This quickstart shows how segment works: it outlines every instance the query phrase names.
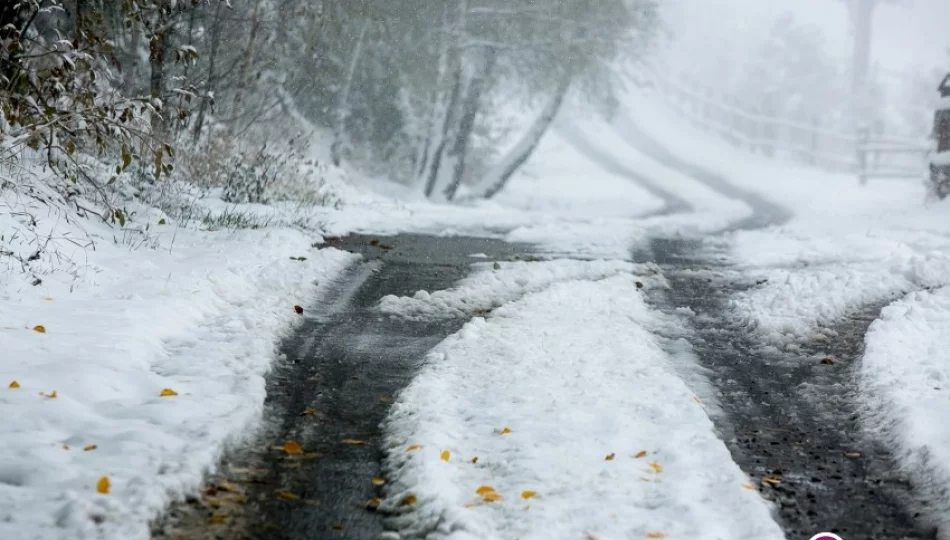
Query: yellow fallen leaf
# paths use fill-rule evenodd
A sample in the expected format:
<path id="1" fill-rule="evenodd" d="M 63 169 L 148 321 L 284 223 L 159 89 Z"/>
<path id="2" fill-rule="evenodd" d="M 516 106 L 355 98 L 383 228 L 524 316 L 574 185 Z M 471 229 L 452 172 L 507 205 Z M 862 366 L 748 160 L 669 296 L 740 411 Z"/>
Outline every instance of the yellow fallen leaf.
<path id="1" fill-rule="evenodd" d="M 9 390 L 10 389 L 18 389 L 20 388 L 20 384 L 15 380 L 8 385 Z"/>
<path id="2" fill-rule="evenodd" d="M 67 444 L 63 444 L 62 447 L 63 450 L 70 450 L 70 448 Z"/>
<path id="3" fill-rule="evenodd" d="M 762 478 L 762 482 L 774 486 L 778 485 L 782 482 L 782 478 L 778 476 L 766 476 Z"/>
<path id="4" fill-rule="evenodd" d="M 382 499 L 378 498 L 379 497 L 375 497 L 366 502 L 365 508 L 369 510 L 377 510 L 382 503 Z"/>
<path id="5" fill-rule="evenodd" d="M 440 457 L 441 461 L 449 462 L 450 460 L 451 455 L 450 451 L 446 450 L 445 450 L 441 452 Z"/>
<path id="6" fill-rule="evenodd" d="M 84 447 L 83 450 L 87 452 L 92 451 L 97 449 L 97 445 L 93 444 L 91 444 Z"/>
<path id="7" fill-rule="evenodd" d="M 612 461 L 615 459 L 616 455 L 615 453 L 610 453 L 605 457 L 605 461 Z"/>
<path id="8" fill-rule="evenodd" d="M 521 493 L 521 498 L 526 500 L 531 499 L 537 496 L 537 491 L 527 490 Z"/>
<path id="9" fill-rule="evenodd" d="M 646 538 L 655 539 L 661 539 L 666 537 L 665 533 L 659 532 L 649 532 L 646 534 Z"/>
<path id="10" fill-rule="evenodd" d="M 756 489 L 755 486 L 749 483 L 747 483 L 742 485 L 743 488 L 749 490 L 754 490 Z"/>
<path id="11" fill-rule="evenodd" d="M 383 403 L 392 403 L 394 399 L 388 396 L 381 396 L 380 398 L 379 396 L 379 401 Z"/>
<path id="12" fill-rule="evenodd" d="M 304 416 L 315 416 L 316 414 L 316 409 L 312 408 L 306 408 L 301 415 Z"/>
<path id="13" fill-rule="evenodd" d="M 407 447 L 406 451 L 408 452 L 412 452 L 417 451 L 423 448 L 421 445 L 412 445 L 408 447 Z"/>
<path id="14" fill-rule="evenodd" d="M 497 493 L 493 492 L 489 492 L 482 495 L 482 499 L 487 502 L 496 502 L 502 500 L 502 497 Z"/>
<path id="15" fill-rule="evenodd" d="M 479 506 L 484 503 L 480 501 L 471 501 L 473 502 L 466 503 L 463 507 L 468 509 L 473 508 Z"/>
<path id="16" fill-rule="evenodd" d="M 48 394 L 43 392 L 38 393 L 40 394 L 40 395 L 49 399 L 57 399 L 59 393 L 55 390 Z"/>
<path id="17" fill-rule="evenodd" d="M 295 494 L 285 490 L 278 490 L 274 493 L 276 493 L 277 497 L 283 500 L 291 501 L 295 501 L 299 499 L 299 496 Z"/>
<path id="18" fill-rule="evenodd" d="M 358 439 L 345 439 L 341 442 L 344 444 L 356 446 L 362 446 L 368 444 L 367 441 Z"/>
<path id="19" fill-rule="evenodd" d="M 309 452 L 302 455 L 303 459 L 309 460 L 318 459 L 323 457 L 323 454 L 319 452 Z"/>
<path id="20" fill-rule="evenodd" d="M 303 454 L 303 450 L 299 443 L 291 440 L 284 443 L 282 448 L 285 453 L 289 455 L 299 455 Z"/>
<path id="21" fill-rule="evenodd" d="M 501 434 L 504 435 L 506 435 L 512 433 L 512 432 L 511 428 L 507 427 L 505 427 L 501 430 Z"/>
<path id="22" fill-rule="evenodd" d="M 652 470 L 656 473 L 660 473 L 664 470 L 663 469 L 661 465 L 655 462 L 651 462 L 649 465 Z"/>
<path id="23" fill-rule="evenodd" d="M 478 460 L 478 457 L 474 457 L 471 459 L 471 463 L 473 464 L 477 464 Z"/>
<path id="24" fill-rule="evenodd" d="M 346 526 L 344 522 L 334 522 L 331 526 L 333 530 L 340 531 L 341 531 L 345 530 Z"/>
<path id="25" fill-rule="evenodd" d="M 209 517 L 208 522 L 209 524 L 216 525 L 224 524 L 228 521 L 228 517 L 224 515 L 213 515 Z"/>
<path id="26" fill-rule="evenodd" d="M 410 506 L 416 504 L 418 498 L 414 495 L 408 495 L 402 499 L 400 503 L 400 506 Z"/>
<path id="27" fill-rule="evenodd" d="M 489 493 L 494 493 L 495 489 L 491 486 L 485 485 L 481 485 L 483 486 L 478 487 L 475 494 L 482 495 Z"/>
<path id="28" fill-rule="evenodd" d="M 646 456 L 647 455 L 647 451 L 645 450 L 643 450 L 639 452 L 634 456 L 636 459 L 640 459 Z"/>
<path id="29" fill-rule="evenodd" d="M 223 491 L 233 493 L 238 493 L 242 492 L 242 489 L 234 483 L 226 481 L 222 481 L 217 485 L 217 489 Z"/>
<path id="30" fill-rule="evenodd" d="M 371 480 L 372 484 L 376 486 L 381 486 L 385 484 L 386 480 L 382 478 L 376 477 Z"/>
<path id="31" fill-rule="evenodd" d="M 111 484 L 109 478 L 106 476 L 102 476 L 98 481 L 96 485 L 96 491 L 100 494 L 110 494 Z"/>
<path id="32" fill-rule="evenodd" d="M 176 391 L 170 388 L 164 388 L 160 393 L 160 397 L 171 397 L 179 395 Z"/>
<path id="33" fill-rule="evenodd" d="M 45 326 L 41 325 L 37 325 L 32 328 L 33 332 L 34 331 L 41 334 L 45 334 L 47 332 Z"/>

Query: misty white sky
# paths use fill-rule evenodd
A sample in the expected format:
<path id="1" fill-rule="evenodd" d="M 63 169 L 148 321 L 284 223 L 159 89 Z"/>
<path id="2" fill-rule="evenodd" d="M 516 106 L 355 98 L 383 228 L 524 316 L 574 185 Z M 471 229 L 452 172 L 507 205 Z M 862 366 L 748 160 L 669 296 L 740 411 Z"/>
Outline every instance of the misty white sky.
<path id="1" fill-rule="evenodd" d="M 784 13 L 791 12 L 802 22 L 809 21 L 821 27 L 827 38 L 829 53 L 843 59 L 849 55 L 851 34 L 845 6 L 841 0 L 670 0 L 664 3 L 671 11 L 671 29 L 688 43 L 690 48 L 699 55 L 711 48 L 740 48 L 759 43 L 775 18 Z M 942 67 L 950 71 L 950 0 L 895 0 L 878 8 L 875 20 L 874 60 L 887 70 L 898 70 Z"/>

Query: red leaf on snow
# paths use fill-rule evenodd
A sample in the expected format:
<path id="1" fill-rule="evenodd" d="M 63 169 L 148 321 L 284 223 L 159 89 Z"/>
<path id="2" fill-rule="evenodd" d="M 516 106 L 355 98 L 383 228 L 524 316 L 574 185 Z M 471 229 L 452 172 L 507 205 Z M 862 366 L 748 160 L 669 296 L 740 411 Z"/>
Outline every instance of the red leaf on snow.
<path id="1" fill-rule="evenodd" d="M 299 305 L 294 305 L 294 310 L 298 315 L 302 315 L 304 311 L 303 307 Z"/>

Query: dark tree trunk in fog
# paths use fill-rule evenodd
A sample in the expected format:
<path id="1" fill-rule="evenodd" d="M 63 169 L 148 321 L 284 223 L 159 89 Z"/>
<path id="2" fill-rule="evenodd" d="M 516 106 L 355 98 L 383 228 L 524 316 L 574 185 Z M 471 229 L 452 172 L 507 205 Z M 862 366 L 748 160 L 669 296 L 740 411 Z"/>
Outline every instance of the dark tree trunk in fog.
<path id="1" fill-rule="evenodd" d="M 443 193 L 445 198 L 449 201 L 453 200 L 464 178 L 467 153 L 477 116 L 481 107 L 481 99 L 484 90 L 497 62 L 496 50 L 487 47 L 473 66 L 471 80 L 467 86 L 463 102 L 461 104 L 459 122 L 446 154 L 449 163 L 453 168 L 449 171 L 451 175 Z"/>
<path id="2" fill-rule="evenodd" d="M 572 82 L 570 77 L 565 77 L 548 103 L 539 114 L 529 129 L 518 142 L 501 161 L 486 176 L 485 182 L 488 186 L 483 196 L 488 200 L 503 190 L 512 176 L 530 157 L 547 131 L 553 123 L 559 111 Z"/>

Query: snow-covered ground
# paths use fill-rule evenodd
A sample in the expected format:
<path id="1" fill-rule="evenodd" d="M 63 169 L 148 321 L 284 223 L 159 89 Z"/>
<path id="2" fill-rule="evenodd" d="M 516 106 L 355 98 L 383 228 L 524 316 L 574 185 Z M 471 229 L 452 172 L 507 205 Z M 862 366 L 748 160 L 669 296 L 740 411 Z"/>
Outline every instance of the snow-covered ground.
<path id="1" fill-rule="evenodd" d="M 314 238 L 297 231 L 281 229 L 227 233 L 199 233 L 169 226 L 158 227 L 152 240 L 156 249 L 131 249 L 111 242 L 112 230 L 87 222 L 85 233 L 98 240 L 95 250 L 74 248 L 69 255 L 80 262 L 70 273 L 52 272 L 36 287 L 7 274 L 0 290 L 0 384 L 0 537 L 25 539 L 148 538 L 148 522 L 170 502 L 198 489 L 204 473 L 215 466 L 226 446 L 247 436 L 260 420 L 264 396 L 264 377 L 274 360 L 276 343 L 298 317 L 293 306 L 306 305 L 355 257 L 340 251 L 312 249 Z M 51 229 L 54 234 L 88 238 L 60 223 Z M 17 223 L 3 222 L 5 231 L 23 227 Z"/>
<path id="2" fill-rule="evenodd" d="M 565 261 L 485 267 L 464 285 L 439 297 L 424 295 L 387 302 L 387 311 L 413 316 L 425 311 L 454 313 L 476 289 L 483 306 L 501 306 L 484 317 L 477 317 L 429 354 L 425 369 L 401 395 L 388 421 L 388 504 L 404 537 L 471 539 L 518 538 L 611 538 L 778 539 L 784 537 L 751 482 L 734 464 L 723 442 L 718 439 L 700 401 L 681 379 L 675 364 L 648 328 L 677 324 L 648 309 L 631 266 L 619 275 L 606 278 L 603 265 Z M 513 291 L 512 282 L 551 283 L 551 275 L 569 278 L 541 289 Z"/>
<path id="3" fill-rule="evenodd" d="M 923 180 L 891 179 L 872 180 L 868 186 L 860 186 L 854 175 L 838 175 L 767 159 L 702 134 L 668 108 L 658 106 L 654 97 L 633 93 L 625 102 L 624 111 L 615 123 L 621 133 L 625 122 L 636 121 L 639 127 L 668 148 L 673 148 L 686 160 L 729 180 L 735 186 L 758 194 L 789 209 L 794 215 L 787 223 L 762 229 L 735 232 L 726 237 L 738 267 L 761 284 L 735 300 L 736 314 L 758 328 L 767 344 L 793 349 L 797 341 L 810 338 L 837 319 L 862 306 L 891 300 L 916 289 L 950 283 L 950 223 L 947 219 L 948 203 L 925 203 L 926 194 Z"/>
<path id="4" fill-rule="evenodd" d="M 147 538 L 149 522 L 172 500 L 194 491 L 228 446 L 249 436 L 261 418 L 265 375 L 275 360 L 275 344 L 293 326 L 296 305 L 307 306 L 355 257 L 312 247 L 323 236 L 357 231 L 484 235 L 535 243 L 542 252 L 592 261 L 562 261 L 556 266 L 505 263 L 504 273 L 480 273 L 461 300 L 436 291 L 380 308 L 417 310 L 417 315 L 437 316 L 441 299 L 468 316 L 559 287 L 578 287 L 577 309 L 596 310 L 585 289 L 603 296 L 608 284 L 631 288 L 630 250 L 657 230 L 708 230 L 724 226 L 747 211 L 727 204 L 719 211 L 659 216 L 667 207 L 661 198 L 581 152 L 558 132 L 550 134 L 531 161 L 497 200 L 457 206 L 431 205 L 410 189 L 337 175 L 325 189 L 337 207 L 228 205 L 210 199 L 198 202 L 200 212 L 221 216 L 222 227 L 240 228 L 260 224 L 262 230 L 206 231 L 177 225 L 159 211 L 138 207 L 133 232 L 48 209 L 44 204 L 7 193 L 0 222 L 8 247 L 25 259 L 43 244 L 52 254 L 32 263 L 35 277 L 20 272 L 11 258 L 0 286 L 1 421 L 0 426 L 0 537 L 66 539 L 93 538 Z M 692 426 L 684 435 L 716 450 L 704 458 L 717 464 L 708 489 L 738 490 L 731 496 L 764 507 L 755 494 L 735 485 L 738 474 L 698 405 L 687 398 L 682 410 L 669 411 Z M 627 345 L 652 343 L 649 332 L 628 316 L 648 318 L 638 295 L 628 304 L 600 316 L 617 330 L 639 336 Z M 653 344 L 632 375 L 656 372 L 664 387 L 686 396 L 688 391 Z M 673 474 L 689 474 L 689 460 L 636 429 L 623 434 L 661 456 Z M 659 417 L 627 426 L 660 433 Z M 677 530 L 658 516 L 657 527 Z M 620 362 L 618 348 L 605 361 Z M 560 294 L 559 309 L 573 296 Z"/>
<path id="5" fill-rule="evenodd" d="M 414 232 L 479 235 L 535 244 L 551 262 L 475 262 L 476 273 L 448 291 L 421 291 L 411 298 L 384 298 L 379 311 L 393 317 L 476 317 L 431 353 L 421 375 L 401 397 L 389 422 L 389 508 L 401 514 L 404 533 L 437 526 L 438 536 L 459 538 L 556 537 L 782 538 L 763 501 L 718 440 L 702 402 L 701 375 L 683 370 L 695 360 L 663 349 L 656 335 L 679 335 L 676 322 L 649 310 L 636 286 L 665 287 L 657 268 L 630 264 L 631 252 L 653 235 L 714 233 L 750 217 L 753 207 L 656 161 L 630 144 L 621 119 L 612 126 L 583 114 L 562 118 L 507 190 L 495 199 L 452 206 L 429 204 L 414 189 L 340 174 L 327 188 L 337 207 L 233 205 L 204 201 L 204 209 L 267 223 L 260 231 L 210 232 L 159 224 L 159 213 L 142 212 L 151 227 L 146 236 L 38 212 L 40 238 L 55 237 L 57 259 L 43 259 L 40 285 L 9 267 L 0 286 L 0 538 L 146 538 L 148 521 L 170 500 L 193 490 L 229 444 L 243 439 L 261 418 L 265 374 L 275 359 L 275 343 L 295 322 L 294 305 L 308 305 L 355 257 L 312 247 L 325 234 Z M 768 345 L 790 349 L 855 308 L 950 282 L 950 225 L 947 204 L 923 205 L 923 186 L 910 181 L 878 181 L 860 189 L 855 179 L 769 162 L 697 133 L 648 95 L 630 94 L 620 110 L 677 155 L 794 212 L 789 223 L 723 235 L 737 270 L 762 283 L 734 300 L 735 314 L 753 324 Z M 950 308 L 943 291 L 906 297 L 871 332 L 863 379 L 873 420 L 918 470 L 934 470 L 934 482 L 950 489 L 936 452 L 948 435 L 931 422 L 944 376 L 941 336 Z M 0 232 L 23 230 L 23 216 L 0 213 Z M 19 255 L 28 256 L 38 240 L 19 237 Z M 894 390 L 896 380 L 913 381 L 907 392 Z M 101 479 L 108 478 L 108 494 L 96 493 Z M 71 240 L 97 239 L 95 250 Z M 902 348 L 899 336 L 918 336 Z"/>
<path id="6" fill-rule="evenodd" d="M 651 97 L 634 95 L 625 103 L 627 114 L 664 145 L 675 148 L 687 159 L 726 178 L 738 186 L 760 194 L 791 209 L 795 216 L 785 224 L 758 230 L 731 233 L 724 238 L 739 271 L 760 284 L 734 300 L 734 313 L 755 328 L 765 344 L 795 352 L 799 342 L 815 337 L 839 319 L 864 306 L 894 303 L 885 308 L 866 336 L 866 352 L 859 369 L 859 398 L 864 407 L 866 427 L 893 448 L 898 461 L 935 504 L 936 521 L 950 531 L 950 431 L 945 420 L 950 413 L 950 330 L 950 202 L 926 201 L 924 183 L 906 179 L 874 180 L 862 188 L 853 176 L 835 175 L 767 160 L 696 132 L 667 108 L 651 106 Z"/>
<path id="7" fill-rule="evenodd" d="M 911 294 L 883 310 L 881 318 L 872 325 L 866 340 L 866 352 L 861 368 L 861 381 L 865 406 L 873 428 L 882 438 L 893 442 L 897 457 L 918 484 L 926 489 L 942 516 L 945 528 L 950 525 L 950 427 L 947 422 L 950 412 L 950 288 L 943 288 L 930 292 L 924 291 Z"/>

